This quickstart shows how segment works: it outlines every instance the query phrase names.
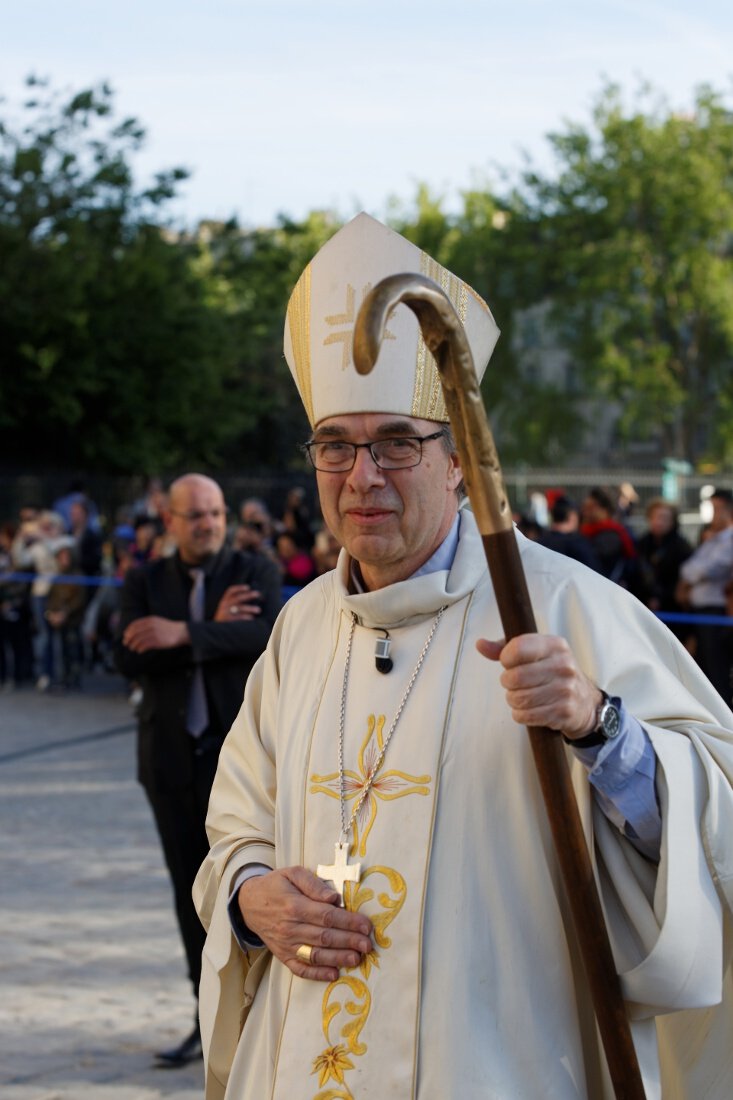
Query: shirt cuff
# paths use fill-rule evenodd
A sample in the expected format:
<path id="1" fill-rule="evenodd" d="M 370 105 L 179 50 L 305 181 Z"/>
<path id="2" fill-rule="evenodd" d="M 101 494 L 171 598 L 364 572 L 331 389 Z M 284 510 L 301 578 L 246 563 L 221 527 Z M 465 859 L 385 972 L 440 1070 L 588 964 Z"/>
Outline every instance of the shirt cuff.
<path id="1" fill-rule="evenodd" d="M 264 942 L 249 929 L 241 913 L 238 902 L 238 893 L 242 885 L 251 878 L 261 876 L 268 873 L 273 869 L 268 866 L 258 863 L 251 863 L 241 869 L 234 880 L 227 905 L 227 909 L 232 932 L 239 946 L 245 953 L 252 949 L 264 947 Z"/>
<path id="2" fill-rule="evenodd" d="M 601 746 L 573 750 L 589 771 L 589 780 L 595 791 L 597 800 L 606 817 L 648 858 L 658 861 L 661 847 L 662 822 L 655 788 L 656 758 L 651 741 L 640 722 L 628 713 L 622 704 L 620 708 L 621 729 L 619 735 Z"/>

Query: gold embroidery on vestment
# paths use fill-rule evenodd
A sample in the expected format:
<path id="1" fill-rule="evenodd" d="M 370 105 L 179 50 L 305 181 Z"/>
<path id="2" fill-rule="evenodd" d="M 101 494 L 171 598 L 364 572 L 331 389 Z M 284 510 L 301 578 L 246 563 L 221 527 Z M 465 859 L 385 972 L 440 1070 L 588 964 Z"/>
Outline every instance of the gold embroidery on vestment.
<path id="1" fill-rule="evenodd" d="M 414 776 L 398 770 L 392 769 L 377 774 L 354 822 L 354 838 L 353 849 L 363 858 L 366 854 L 367 839 L 377 815 L 377 799 L 387 801 L 415 794 L 426 796 L 429 792 L 430 775 Z M 366 735 L 359 752 L 358 761 L 359 773 L 344 769 L 344 791 L 347 802 L 358 798 L 369 781 L 384 740 L 385 715 L 369 715 Z M 322 793 L 336 799 L 340 799 L 339 776 L 337 772 L 326 775 L 312 774 L 310 793 Z"/>
<path id="2" fill-rule="evenodd" d="M 367 1052 L 367 1046 L 358 1039 L 369 1015 L 371 1007 L 371 994 L 365 982 L 355 976 L 346 974 L 331 982 L 324 993 L 323 1004 L 323 1029 L 326 1040 L 332 1042 L 329 1032 L 331 1024 L 344 1010 L 355 1019 L 346 1023 L 340 1028 L 339 1035 L 346 1043 L 349 1051 L 356 1056 L 361 1056 Z M 336 991 L 343 991 L 346 997 L 350 991 L 355 1000 L 331 1001 Z M 345 985 L 346 989 L 341 990 Z"/>
<path id="3" fill-rule="evenodd" d="M 345 898 L 345 907 L 351 911 L 357 912 L 375 897 L 375 891 L 364 884 L 370 876 L 380 875 L 386 878 L 390 893 L 382 891 L 376 894 L 377 901 L 381 911 L 372 915 L 371 919 L 374 930 L 374 946 L 368 954 L 362 957 L 359 968 L 364 977 L 368 978 L 373 966 L 379 968 L 379 959 L 377 948 L 387 950 L 392 944 L 392 939 L 385 934 L 387 928 L 402 909 L 406 898 L 407 887 L 403 876 L 394 869 L 381 866 L 368 867 L 358 884 L 348 883 Z"/>
<path id="4" fill-rule="evenodd" d="M 341 1044 L 328 1048 L 314 1060 L 314 1068 L 312 1073 L 320 1073 L 319 1086 L 323 1086 L 331 1077 L 342 1085 L 344 1082 L 344 1071 L 354 1068 L 354 1064 L 347 1055 L 346 1048 Z"/>

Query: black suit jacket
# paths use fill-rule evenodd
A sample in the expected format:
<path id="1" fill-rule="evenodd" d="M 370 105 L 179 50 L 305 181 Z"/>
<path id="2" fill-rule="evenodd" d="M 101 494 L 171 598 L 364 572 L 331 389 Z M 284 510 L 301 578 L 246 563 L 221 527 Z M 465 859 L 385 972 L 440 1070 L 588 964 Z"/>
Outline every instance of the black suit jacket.
<path id="1" fill-rule="evenodd" d="M 192 644 L 138 654 L 123 646 L 121 638 L 128 623 L 151 614 L 174 620 L 189 620 L 190 575 L 178 556 L 156 560 L 128 572 L 122 589 L 119 637 L 116 644 L 116 663 L 124 675 L 142 685 L 143 698 L 138 714 L 138 779 L 150 790 L 176 788 L 189 782 L 192 774 L 192 739 L 185 727 L 186 706 L 195 663 L 200 662 L 205 680 L 210 723 L 204 737 L 223 741 L 240 707 L 247 675 L 266 645 L 281 604 L 280 575 L 276 565 L 262 555 L 224 549 L 205 566 L 205 619 L 201 623 L 188 622 Z M 223 592 L 233 584 L 246 584 L 260 592 L 261 614 L 253 621 L 219 623 L 212 621 Z"/>

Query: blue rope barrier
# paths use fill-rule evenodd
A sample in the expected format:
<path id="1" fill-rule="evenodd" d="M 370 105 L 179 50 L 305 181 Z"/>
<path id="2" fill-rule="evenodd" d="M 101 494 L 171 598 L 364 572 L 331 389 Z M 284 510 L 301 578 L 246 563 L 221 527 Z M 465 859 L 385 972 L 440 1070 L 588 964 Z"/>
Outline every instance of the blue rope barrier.
<path id="1" fill-rule="evenodd" d="M 659 619 L 665 622 L 699 624 L 729 626 L 733 626 L 733 617 L 671 612 L 657 612 L 656 614 Z"/>
<path id="2" fill-rule="evenodd" d="M 123 582 L 118 577 L 63 574 L 55 575 L 20 572 L 16 573 L 0 573 L 0 584 L 11 582 L 25 582 L 32 583 L 38 580 L 51 583 L 61 583 L 95 587 L 104 586 L 121 587 Z"/>
<path id="3" fill-rule="evenodd" d="M 75 584 L 90 587 L 108 586 L 121 587 L 123 582 L 120 578 L 107 576 L 94 576 L 63 574 L 52 575 L 21 572 L 0 573 L 0 584 L 10 582 L 24 582 L 31 583 L 40 579 L 50 583 Z M 654 612 L 662 622 L 707 625 L 733 626 L 733 616 L 718 616 L 676 612 Z M 285 601 L 299 591 L 300 587 L 290 586 L 283 586 L 283 600 Z"/>

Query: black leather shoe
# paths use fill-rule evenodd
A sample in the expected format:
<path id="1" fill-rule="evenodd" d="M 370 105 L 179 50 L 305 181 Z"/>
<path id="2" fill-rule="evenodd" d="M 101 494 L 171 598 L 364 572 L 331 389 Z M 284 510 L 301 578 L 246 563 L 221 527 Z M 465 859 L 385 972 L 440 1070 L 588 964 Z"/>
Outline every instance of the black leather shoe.
<path id="1" fill-rule="evenodd" d="M 192 1032 L 177 1046 L 168 1050 L 157 1052 L 155 1057 L 160 1068 L 179 1068 L 193 1061 L 202 1059 L 203 1055 L 199 1028 L 197 1025 Z"/>

